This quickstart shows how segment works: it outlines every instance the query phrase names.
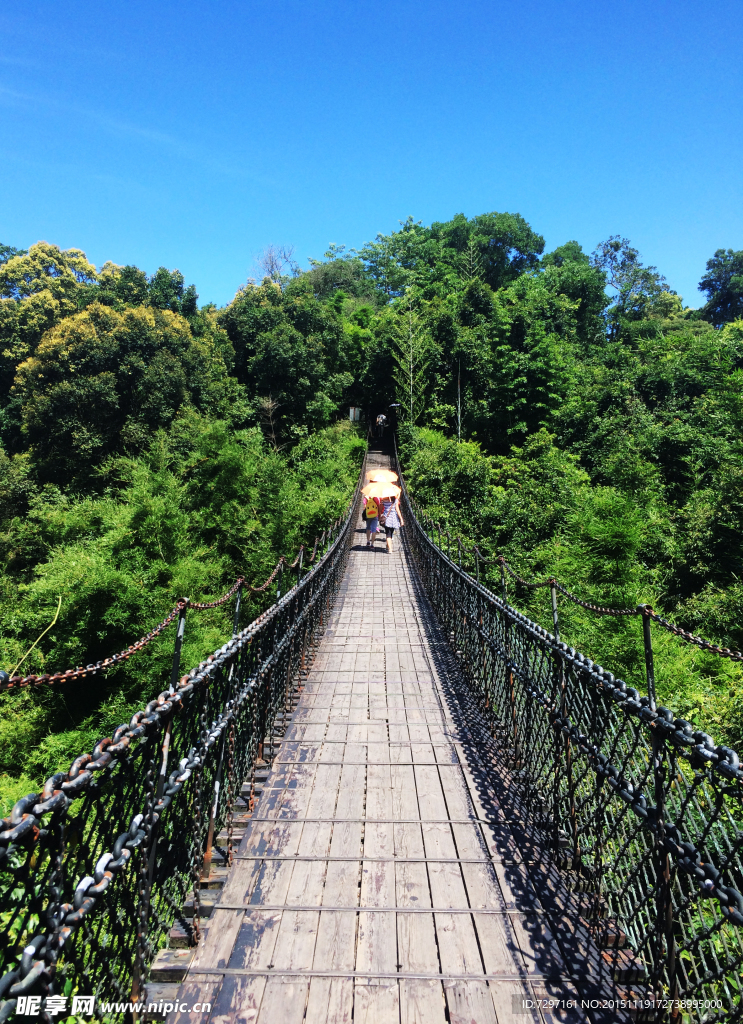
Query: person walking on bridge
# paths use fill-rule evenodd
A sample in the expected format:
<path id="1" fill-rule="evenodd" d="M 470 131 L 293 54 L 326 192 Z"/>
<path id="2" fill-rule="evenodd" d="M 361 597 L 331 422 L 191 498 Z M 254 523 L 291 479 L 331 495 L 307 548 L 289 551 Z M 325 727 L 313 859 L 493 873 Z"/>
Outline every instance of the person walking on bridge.
<path id="1" fill-rule="evenodd" d="M 381 499 L 374 497 L 365 498 L 365 508 L 366 534 L 367 538 L 366 543 L 366 547 L 373 547 L 379 528 L 379 514 L 381 506 Z"/>
<path id="2" fill-rule="evenodd" d="M 400 511 L 399 496 L 387 497 L 382 499 L 382 507 L 381 511 L 380 524 L 384 526 L 386 537 L 386 545 L 388 553 L 392 553 L 393 549 L 393 539 L 395 531 L 404 525 Z"/>
<path id="3" fill-rule="evenodd" d="M 385 413 L 379 413 L 376 419 L 377 431 L 377 438 L 383 438 L 384 434 L 384 429 L 386 425 L 387 419 Z"/>

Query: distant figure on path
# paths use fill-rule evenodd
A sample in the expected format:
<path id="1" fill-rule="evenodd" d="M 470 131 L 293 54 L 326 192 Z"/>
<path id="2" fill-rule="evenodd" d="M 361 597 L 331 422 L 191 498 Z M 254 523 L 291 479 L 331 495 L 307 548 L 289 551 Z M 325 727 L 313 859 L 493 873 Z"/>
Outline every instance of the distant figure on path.
<path id="1" fill-rule="evenodd" d="M 377 431 L 377 438 L 383 438 L 384 434 L 384 429 L 386 425 L 387 419 L 385 413 L 379 413 L 376 419 Z"/>
<path id="2" fill-rule="evenodd" d="M 386 544 L 388 553 L 393 552 L 393 538 L 395 530 L 404 525 L 400 512 L 399 497 L 392 497 L 382 499 L 381 523 L 384 527 L 386 536 Z"/>

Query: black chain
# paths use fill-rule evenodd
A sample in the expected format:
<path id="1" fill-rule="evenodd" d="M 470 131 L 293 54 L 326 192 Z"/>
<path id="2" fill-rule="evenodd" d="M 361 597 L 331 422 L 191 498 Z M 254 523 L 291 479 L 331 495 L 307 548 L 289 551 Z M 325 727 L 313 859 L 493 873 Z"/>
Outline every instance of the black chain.
<path id="1" fill-rule="evenodd" d="M 326 536 L 332 540 L 312 571 L 249 625 L 115 731 L 46 782 L 42 793 L 22 797 L 0 823 L 0 908 L 4 923 L 4 942 L 1 946 L 0 1020 L 7 1019 L 20 995 L 53 993 L 63 948 L 63 975 L 69 982 L 95 985 L 96 992 L 116 992 L 120 998 L 129 998 L 133 962 L 141 992 L 149 963 L 192 888 L 194 895 L 194 931 L 198 932 L 200 871 L 209 817 L 204 804 L 213 791 L 223 732 L 228 729 L 228 784 L 219 790 L 215 832 L 230 820 L 225 860 L 230 858 L 235 792 L 253 768 L 260 741 L 273 726 L 271 715 L 280 703 L 275 692 L 260 715 L 255 713 L 264 679 L 299 681 L 303 657 L 315 642 L 327 609 L 338 590 L 354 533 L 362 474 L 344 520 L 335 522 Z M 168 736 L 173 767 L 166 771 L 164 736 Z M 157 781 L 162 746 L 162 782 Z M 130 823 L 123 831 L 116 825 L 123 820 Z"/>

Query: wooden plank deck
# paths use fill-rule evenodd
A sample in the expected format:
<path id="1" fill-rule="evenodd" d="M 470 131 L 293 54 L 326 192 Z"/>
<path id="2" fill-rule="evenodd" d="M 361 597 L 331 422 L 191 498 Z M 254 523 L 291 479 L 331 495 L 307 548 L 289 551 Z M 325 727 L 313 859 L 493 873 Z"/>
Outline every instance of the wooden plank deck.
<path id="1" fill-rule="evenodd" d="M 327 1024 L 445 1024 L 497 1024 L 599 1019 L 579 1011 L 553 1014 L 521 1003 L 547 997 L 576 998 L 580 964 L 566 963 L 551 930 L 555 910 L 543 901 L 524 864 L 535 851 L 520 852 L 511 809 L 502 806 L 498 788 L 470 757 L 472 710 L 463 717 L 437 670 L 436 646 L 441 643 L 398 537 L 394 553 L 365 549 L 361 521 L 338 603 L 251 823 L 183 985 L 179 1003 L 212 1002 L 208 1024 Z M 171 1013 L 171 1022 L 208 1022 L 204 1013 Z"/>

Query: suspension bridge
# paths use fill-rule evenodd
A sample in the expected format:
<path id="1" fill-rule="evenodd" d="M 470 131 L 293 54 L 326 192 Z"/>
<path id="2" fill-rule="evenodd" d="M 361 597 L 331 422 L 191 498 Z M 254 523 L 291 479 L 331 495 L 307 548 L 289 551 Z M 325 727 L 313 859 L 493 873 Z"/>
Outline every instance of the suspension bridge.
<path id="1" fill-rule="evenodd" d="M 394 552 L 365 548 L 358 487 L 345 517 L 326 532 L 309 560 L 276 567 L 277 596 L 253 623 L 239 629 L 241 583 L 224 597 L 236 599 L 234 637 L 187 675 L 179 676 L 186 601 L 148 637 L 178 621 L 171 685 L 128 723 L 16 805 L 0 831 L 3 934 L 0 1020 L 33 1012 L 47 1021 L 69 1012 L 74 998 L 95 998 L 95 1019 L 167 1019 L 174 1024 L 367 1022 L 371 1024 L 474 1024 L 569 1021 L 737 1021 L 742 1019 L 741 774 L 737 755 L 654 703 L 650 622 L 671 626 L 648 609 L 596 610 L 641 616 L 646 642 L 648 694 L 643 695 L 560 640 L 554 580 L 552 633 L 527 618 L 479 582 L 480 552 L 470 574 L 404 490 L 405 527 Z M 388 467 L 390 455 L 370 450 L 363 469 Z M 41 683 L 31 677 L 4 681 L 7 688 Z M 705 645 L 716 653 L 738 659 L 738 653 Z"/>

